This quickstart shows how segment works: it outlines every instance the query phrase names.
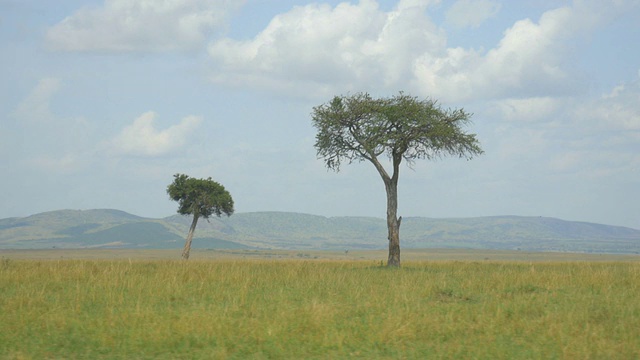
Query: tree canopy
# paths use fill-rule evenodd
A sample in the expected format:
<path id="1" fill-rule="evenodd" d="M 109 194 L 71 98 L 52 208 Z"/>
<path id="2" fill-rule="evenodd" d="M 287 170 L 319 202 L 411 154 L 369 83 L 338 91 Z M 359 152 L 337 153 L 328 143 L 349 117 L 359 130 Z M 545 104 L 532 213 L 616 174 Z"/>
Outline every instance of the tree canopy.
<path id="1" fill-rule="evenodd" d="M 182 256 L 186 260 L 189 258 L 190 250 L 193 237 L 198 220 L 201 217 L 208 218 L 214 214 L 219 217 L 223 214 L 229 216 L 233 214 L 234 210 L 234 205 L 233 200 L 229 192 L 220 184 L 212 180 L 210 177 L 206 179 L 195 179 L 183 174 L 174 174 L 174 180 L 167 188 L 167 192 L 172 200 L 177 201 L 179 205 L 178 213 L 184 215 L 193 215 L 193 220 L 186 241 Z"/>
<path id="2" fill-rule="evenodd" d="M 234 202 L 229 192 L 220 184 L 214 181 L 210 177 L 206 179 L 196 179 L 183 174 L 175 174 L 173 183 L 168 186 L 167 192 L 171 199 L 178 202 L 179 206 L 177 213 L 184 215 L 196 215 L 200 217 L 208 218 L 214 214 L 219 217 L 223 214 L 229 216 L 233 214 L 234 210 Z"/>
<path id="3" fill-rule="evenodd" d="M 469 159 L 483 152 L 474 134 L 466 134 L 461 128 L 470 123 L 470 114 L 461 109 L 442 109 L 436 100 L 413 97 L 402 93 L 392 97 L 375 99 L 366 93 L 358 93 L 351 96 L 336 96 L 329 103 L 313 108 L 313 124 L 318 129 L 315 146 L 319 157 L 324 159 L 326 166 L 338 172 L 343 161 L 349 162 L 367 160 L 375 163 L 380 155 L 385 155 L 394 162 L 400 163 L 403 159 L 410 164 L 419 159 L 430 159 L 451 155 Z"/>
<path id="4" fill-rule="evenodd" d="M 462 109 L 444 109 L 434 100 L 414 97 L 401 93 L 388 98 L 372 98 L 368 93 L 359 93 L 349 96 L 336 96 L 330 102 L 313 108 L 312 121 L 317 130 L 315 147 L 319 158 L 323 159 L 329 169 L 338 171 L 343 162 L 349 163 L 366 160 L 372 163 L 384 181 L 387 197 L 387 219 L 389 234 L 389 266 L 400 266 L 399 229 L 402 217 L 397 218 L 397 188 L 400 164 L 404 160 L 409 166 L 419 159 L 432 159 L 449 155 L 469 159 L 483 153 L 475 134 L 468 134 L 463 131 L 463 126 L 469 124 L 471 115 Z M 389 172 L 380 160 L 380 156 L 386 156 L 391 162 L 393 168 Z"/>

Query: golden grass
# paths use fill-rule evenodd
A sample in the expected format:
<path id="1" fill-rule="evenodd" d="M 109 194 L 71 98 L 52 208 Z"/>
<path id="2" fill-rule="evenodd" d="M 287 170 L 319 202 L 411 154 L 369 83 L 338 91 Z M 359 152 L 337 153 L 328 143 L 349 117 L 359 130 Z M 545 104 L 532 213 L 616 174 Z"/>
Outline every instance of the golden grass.
<path id="1" fill-rule="evenodd" d="M 556 252 L 534 252 L 503 250 L 462 249 L 403 249 L 402 254 L 402 261 L 497 261 L 558 262 L 577 261 L 600 262 L 640 261 L 640 254 L 607 254 Z M 370 260 L 379 262 L 387 259 L 387 250 L 355 250 L 347 251 L 305 250 L 222 250 L 192 249 L 190 258 L 194 260 L 212 260 L 231 259 L 235 260 L 256 259 L 339 260 Z M 157 249 L 42 249 L 40 250 L 0 250 L 0 259 L 11 259 L 50 260 L 73 259 L 89 260 L 100 259 L 112 260 L 117 259 L 148 260 L 180 260 L 180 249 L 163 250 Z"/>
<path id="2" fill-rule="evenodd" d="M 4 258 L 0 263 L 0 358 L 17 359 L 63 358 L 68 359 L 124 358 L 173 359 L 361 358 L 560 359 L 634 359 L 640 356 L 640 262 L 513 262 L 467 261 L 405 262 L 402 269 L 386 269 L 374 261 L 332 260 L 251 260 L 235 259 L 182 261 L 166 260 L 25 260 Z"/>

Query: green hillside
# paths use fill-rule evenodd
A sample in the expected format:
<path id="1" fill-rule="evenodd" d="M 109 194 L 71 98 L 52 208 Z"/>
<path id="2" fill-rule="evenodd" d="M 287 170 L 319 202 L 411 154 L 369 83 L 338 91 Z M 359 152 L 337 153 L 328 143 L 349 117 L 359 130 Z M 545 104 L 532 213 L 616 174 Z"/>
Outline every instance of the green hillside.
<path id="1" fill-rule="evenodd" d="M 19 248 L 148 248 L 160 249 L 181 248 L 184 244 L 184 235 L 164 221 L 135 216 L 122 211 L 106 209 L 107 210 L 62 210 L 43 213 L 23 218 L 0 219 L 0 249 Z M 249 248 L 244 245 L 216 238 L 196 236 L 193 244 L 193 248 L 219 248 L 230 249 Z"/>
<path id="2" fill-rule="evenodd" d="M 109 228 L 120 224 L 143 221 L 146 219 L 118 210 L 104 209 L 106 210 L 61 210 L 42 213 L 22 218 L 12 218 L 0 220 L 0 244 L 7 243 L 15 243 L 23 241 L 62 238 L 70 236 L 78 235 L 88 231 L 97 231 Z"/>
<path id="3" fill-rule="evenodd" d="M 545 251 L 596 252 L 607 253 L 640 253 L 640 230 L 592 223 L 566 221 L 553 218 L 535 217 L 500 216 L 474 218 L 440 219 L 409 217 L 403 219 L 401 229 L 401 246 L 405 248 L 461 248 Z M 61 210 L 34 215 L 29 217 L 4 219 L 0 220 L 0 249 L 21 248 L 78 248 L 97 247 L 120 248 L 181 248 L 191 223 L 191 217 L 176 215 L 161 219 L 147 219 L 115 210 Z M 384 249 L 387 244 L 385 219 L 365 217 L 326 217 L 306 214 L 279 212 L 238 213 L 230 217 L 203 219 L 199 221 L 193 246 L 197 248 L 239 248 L 333 250 L 364 249 Z"/>
<path id="4" fill-rule="evenodd" d="M 134 222 L 117 225 L 101 231 L 91 231 L 94 226 L 99 224 L 91 224 L 92 226 L 87 228 L 87 231 L 83 232 L 77 227 L 73 227 L 73 233 L 68 237 L 63 239 L 64 243 L 68 243 L 84 247 L 117 247 L 121 246 L 134 247 L 141 247 L 168 248 L 176 247 L 181 238 L 175 234 L 168 231 L 166 227 L 158 222 Z M 58 238 L 47 241 L 59 241 L 62 239 Z"/>
<path id="5" fill-rule="evenodd" d="M 406 247 L 421 247 L 428 243 L 430 247 L 468 247 L 472 243 L 476 248 L 545 251 L 625 252 L 637 253 L 640 249 L 640 231 L 628 228 L 582 222 L 565 221 L 560 219 L 541 217 L 500 216 L 496 217 L 469 218 L 463 219 L 443 219 L 409 218 L 402 221 L 402 230 Z"/>

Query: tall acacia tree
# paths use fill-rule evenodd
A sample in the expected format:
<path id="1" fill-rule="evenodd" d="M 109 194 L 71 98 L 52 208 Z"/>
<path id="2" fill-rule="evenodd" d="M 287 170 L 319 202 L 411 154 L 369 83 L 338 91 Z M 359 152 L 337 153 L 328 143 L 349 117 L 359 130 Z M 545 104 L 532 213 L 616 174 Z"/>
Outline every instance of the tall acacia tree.
<path id="1" fill-rule="evenodd" d="M 219 217 L 224 213 L 228 216 L 232 215 L 234 211 L 234 205 L 233 200 L 229 192 L 220 184 L 214 181 L 210 177 L 206 179 L 195 179 L 183 174 L 174 174 L 174 180 L 167 188 L 167 192 L 171 199 L 179 203 L 178 213 L 182 215 L 194 215 L 182 254 L 183 260 L 188 260 L 195 228 L 200 217 L 207 219 L 214 214 Z"/>
<path id="2" fill-rule="evenodd" d="M 442 109 L 434 99 L 420 99 L 401 93 L 389 98 L 372 98 L 368 93 L 359 93 L 349 96 L 336 96 L 330 102 L 313 108 L 312 121 L 317 130 L 315 147 L 319 158 L 323 159 L 328 168 L 337 172 L 343 162 L 368 161 L 373 164 L 384 182 L 387 198 L 387 220 L 389 248 L 388 266 L 400 266 L 400 242 L 399 230 L 402 217 L 397 217 L 399 168 L 403 159 L 410 167 L 417 159 L 433 159 L 448 155 L 469 159 L 483 153 L 475 134 L 466 134 L 461 127 L 470 123 L 471 115 L 462 109 Z M 386 155 L 389 160 L 391 168 L 389 173 L 379 158 Z"/>

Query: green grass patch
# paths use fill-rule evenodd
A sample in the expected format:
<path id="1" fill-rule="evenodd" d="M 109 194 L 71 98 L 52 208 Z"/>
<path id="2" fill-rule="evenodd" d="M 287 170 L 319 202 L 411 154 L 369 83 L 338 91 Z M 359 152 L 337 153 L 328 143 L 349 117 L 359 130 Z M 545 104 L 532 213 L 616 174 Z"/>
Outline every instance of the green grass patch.
<path id="1" fill-rule="evenodd" d="M 277 359 L 394 358 L 463 359 L 573 359 L 604 358 L 631 359 L 640 357 L 640 262 L 563 262 L 539 263 L 474 261 L 406 262 L 401 269 L 386 269 L 371 261 L 288 260 L 248 260 L 236 259 L 183 261 L 163 260 L 29 260 L 3 259 L 0 265 L 0 359 L 38 359 L 49 358 L 82 359 L 130 358 L 143 359 Z"/>

